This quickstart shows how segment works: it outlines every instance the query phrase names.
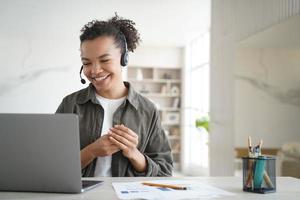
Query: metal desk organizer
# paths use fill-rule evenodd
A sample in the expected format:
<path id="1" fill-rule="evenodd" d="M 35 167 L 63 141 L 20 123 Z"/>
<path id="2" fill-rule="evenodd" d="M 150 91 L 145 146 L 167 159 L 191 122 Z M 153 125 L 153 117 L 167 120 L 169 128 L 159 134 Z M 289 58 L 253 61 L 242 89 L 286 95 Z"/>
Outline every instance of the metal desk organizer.
<path id="1" fill-rule="evenodd" d="M 276 167 L 275 163 L 276 161 L 275 157 L 268 156 L 264 155 L 266 156 L 250 157 L 243 157 L 243 191 L 249 192 L 260 193 L 265 194 L 263 193 L 268 193 L 275 192 L 276 190 L 276 170 L 275 172 Z"/>

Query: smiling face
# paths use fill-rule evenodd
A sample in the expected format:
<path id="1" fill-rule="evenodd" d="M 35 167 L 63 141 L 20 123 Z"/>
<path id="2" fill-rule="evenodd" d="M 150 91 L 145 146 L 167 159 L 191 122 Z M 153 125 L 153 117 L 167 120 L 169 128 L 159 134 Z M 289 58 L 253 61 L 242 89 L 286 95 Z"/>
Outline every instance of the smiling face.
<path id="1" fill-rule="evenodd" d="M 93 85 L 96 89 L 97 93 L 104 97 L 113 98 L 121 95 L 113 95 L 124 89 L 124 86 L 122 78 L 122 72 L 120 62 L 121 54 L 121 50 L 116 46 L 114 42 L 114 38 L 109 36 L 101 36 L 91 40 L 87 40 L 82 42 L 80 49 L 81 53 L 81 58 L 83 65 L 83 73 Z"/>

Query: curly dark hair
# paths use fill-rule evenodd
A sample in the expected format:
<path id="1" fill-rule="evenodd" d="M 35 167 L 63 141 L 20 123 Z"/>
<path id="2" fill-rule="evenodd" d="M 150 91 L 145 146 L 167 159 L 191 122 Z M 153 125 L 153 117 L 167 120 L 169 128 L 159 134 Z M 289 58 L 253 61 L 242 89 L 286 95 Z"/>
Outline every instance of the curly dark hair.
<path id="1" fill-rule="evenodd" d="M 81 43 L 85 41 L 86 40 L 92 40 L 98 37 L 103 36 L 111 36 L 114 38 L 116 46 L 122 49 L 122 53 L 124 53 L 125 49 L 124 36 L 125 38 L 127 43 L 127 47 L 128 51 L 132 51 L 133 52 L 137 47 L 141 40 L 140 35 L 135 27 L 134 28 L 135 23 L 131 20 L 120 17 L 115 12 L 115 16 L 106 21 L 102 21 L 94 20 L 90 22 L 89 22 L 81 29 L 81 33 L 80 38 Z"/>

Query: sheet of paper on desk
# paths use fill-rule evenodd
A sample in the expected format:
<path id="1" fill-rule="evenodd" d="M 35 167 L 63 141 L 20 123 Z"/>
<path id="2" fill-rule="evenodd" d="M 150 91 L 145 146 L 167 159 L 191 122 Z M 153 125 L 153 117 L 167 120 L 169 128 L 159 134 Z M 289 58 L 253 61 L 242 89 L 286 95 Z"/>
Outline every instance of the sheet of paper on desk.
<path id="1" fill-rule="evenodd" d="M 211 198 L 234 195 L 234 193 L 228 192 L 219 188 L 205 184 L 199 183 L 194 181 L 178 180 L 157 180 L 153 181 L 146 181 L 153 183 L 167 184 L 178 185 L 188 187 L 188 190 L 176 190 L 165 188 L 160 188 L 149 186 L 142 185 L 142 182 L 124 182 L 112 183 L 117 195 L 121 199 L 147 199 L 151 200 L 158 199 L 162 200 L 165 199 L 171 199 L 173 200 L 188 199 Z"/>
<path id="2" fill-rule="evenodd" d="M 119 199 L 156 199 L 160 196 L 156 188 L 152 188 L 146 187 L 139 182 L 114 182 L 112 184 L 117 195 Z"/>

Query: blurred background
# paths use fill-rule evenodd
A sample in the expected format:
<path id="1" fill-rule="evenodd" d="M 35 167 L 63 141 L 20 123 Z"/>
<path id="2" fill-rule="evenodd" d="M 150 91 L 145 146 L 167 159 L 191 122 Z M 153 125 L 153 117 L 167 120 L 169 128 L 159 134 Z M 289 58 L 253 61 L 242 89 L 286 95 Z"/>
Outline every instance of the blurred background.
<path id="1" fill-rule="evenodd" d="M 123 72 L 124 79 L 132 83 L 139 92 L 153 101 L 159 110 L 163 126 L 172 146 L 176 170 L 174 175 L 201 176 L 241 176 L 241 157 L 247 155 L 247 137 L 251 135 L 254 145 L 263 139 L 263 153 L 277 156 L 277 174 L 282 175 L 300 177 L 300 21 L 300 0 L 230 0 L 226 1 L 218 0 L 155 0 L 151 1 L 141 0 L 113 0 L 109 1 L 97 0 L 76 1 L 66 0 L 0 0 L 0 58 L 1 62 L 0 87 L 0 113 L 54 113 L 64 96 L 85 87 L 80 83 L 79 70 L 81 65 L 79 47 L 79 37 L 82 26 L 93 19 L 106 20 L 117 12 L 119 16 L 133 20 L 141 35 L 142 42 L 135 52 L 130 54 L 129 65 Z"/>

